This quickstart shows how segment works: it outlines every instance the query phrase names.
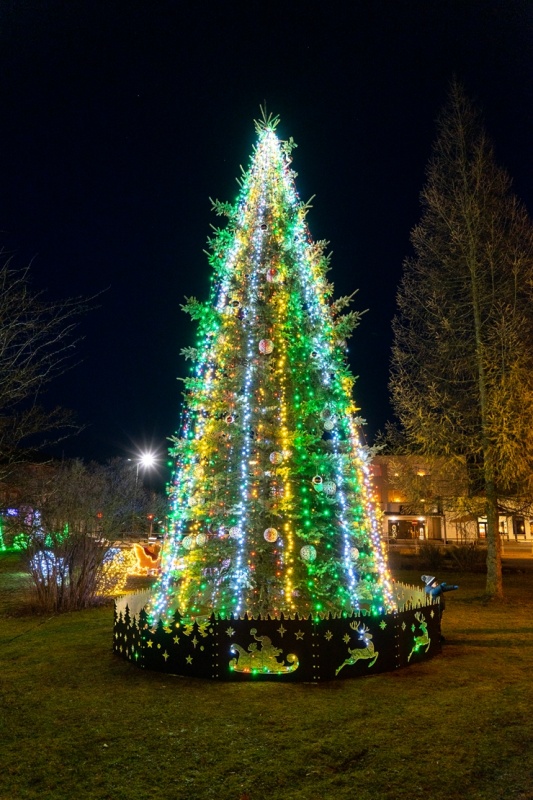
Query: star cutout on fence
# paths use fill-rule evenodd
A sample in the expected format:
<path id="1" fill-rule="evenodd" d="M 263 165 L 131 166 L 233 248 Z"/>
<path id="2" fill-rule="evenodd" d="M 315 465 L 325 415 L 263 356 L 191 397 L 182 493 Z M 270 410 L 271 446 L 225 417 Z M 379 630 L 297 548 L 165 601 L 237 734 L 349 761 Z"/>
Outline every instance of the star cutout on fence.
<path id="1" fill-rule="evenodd" d="M 298 640 L 303 640 L 303 638 L 305 634 L 300 629 L 299 631 L 295 633 L 295 638 Z"/>
<path id="2" fill-rule="evenodd" d="M 324 638 L 329 642 L 333 636 L 332 632 L 329 630 L 324 634 Z"/>
<path id="3" fill-rule="evenodd" d="M 384 631 L 387 626 L 387 624 L 383 619 L 380 624 L 380 628 Z"/>
<path id="4" fill-rule="evenodd" d="M 191 640 L 192 642 L 195 649 L 197 645 L 199 640 L 195 637 Z"/>
<path id="5" fill-rule="evenodd" d="M 343 638 L 343 640 L 347 645 L 350 641 L 350 636 L 347 634 L 345 634 Z"/>
<path id="6" fill-rule="evenodd" d="M 286 630 L 281 623 L 280 629 L 279 627 L 278 632 L 283 639 L 283 636 L 286 631 Z"/>
<path id="7" fill-rule="evenodd" d="M 168 653 L 167 653 L 165 649 L 165 652 L 162 654 L 164 659 L 165 659 L 165 664 L 167 660 L 170 657 Z"/>
<path id="8" fill-rule="evenodd" d="M 152 646 L 153 648 L 153 640 L 148 640 L 147 643 L 147 647 L 151 648 Z"/>
<path id="9" fill-rule="evenodd" d="M 173 640 L 175 644 L 178 644 L 179 642 L 179 638 L 176 634 L 176 636 L 174 636 Z"/>
<path id="10" fill-rule="evenodd" d="M 191 656 L 187 656 L 185 660 L 186 660 L 187 664 L 192 664 L 193 658 Z"/>
<path id="11" fill-rule="evenodd" d="M 230 637 L 232 637 L 234 635 L 235 631 L 233 628 L 229 627 L 226 630 L 226 634 Z"/>

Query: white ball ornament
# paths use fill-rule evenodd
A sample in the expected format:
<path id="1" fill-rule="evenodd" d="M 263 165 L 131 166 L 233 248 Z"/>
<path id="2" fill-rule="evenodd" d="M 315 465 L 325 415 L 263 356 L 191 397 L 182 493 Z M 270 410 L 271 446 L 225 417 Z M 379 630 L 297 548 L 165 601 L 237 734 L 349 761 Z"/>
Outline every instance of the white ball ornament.
<path id="1" fill-rule="evenodd" d="M 271 463 L 275 465 L 279 465 L 283 460 L 283 454 L 279 452 L 275 451 L 269 455 L 269 459 Z"/>
<path id="2" fill-rule="evenodd" d="M 266 541 L 272 543 L 276 542 L 278 538 L 278 533 L 277 529 L 273 528 L 266 528 L 263 535 Z"/>
<path id="3" fill-rule="evenodd" d="M 350 556 L 353 561 L 357 560 L 359 557 L 359 551 L 357 547 L 352 547 L 350 550 Z"/>
<path id="4" fill-rule="evenodd" d="M 242 532 L 241 528 L 237 526 L 232 526 L 231 528 L 230 526 L 228 533 L 230 538 L 238 539 L 241 538 Z"/>
<path id="5" fill-rule="evenodd" d="M 199 547 L 204 547 L 207 542 L 208 538 L 206 534 L 202 533 L 201 533 L 196 536 L 196 545 Z"/>
<path id="6" fill-rule="evenodd" d="M 324 420 L 323 425 L 324 430 L 329 431 L 333 430 L 335 428 L 336 420 L 336 416 L 332 416 Z"/>
<path id="7" fill-rule="evenodd" d="M 191 535 L 186 535 L 183 539 L 181 543 L 185 550 L 191 550 L 195 545 L 196 541 L 196 537 Z"/>
<path id="8" fill-rule="evenodd" d="M 316 548 L 312 545 L 304 545 L 300 551 L 300 555 L 304 561 L 312 562 L 317 558 L 317 554 Z"/>
<path id="9" fill-rule="evenodd" d="M 259 343 L 259 351 L 263 354 L 271 354 L 274 349 L 274 344 L 272 340 L 268 339 L 262 339 Z"/>
<path id="10" fill-rule="evenodd" d="M 323 490 L 325 494 L 331 496 L 335 494 L 337 490 L 337 487 L 335 482 L 331 481 L 326 481 L 323 485 Z"/>

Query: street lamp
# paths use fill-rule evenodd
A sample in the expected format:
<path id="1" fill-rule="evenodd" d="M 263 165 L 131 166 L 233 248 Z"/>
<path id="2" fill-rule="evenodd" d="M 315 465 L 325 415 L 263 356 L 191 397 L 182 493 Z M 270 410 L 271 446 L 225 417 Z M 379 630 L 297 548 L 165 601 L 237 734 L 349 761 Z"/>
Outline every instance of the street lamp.
<path id="1" fill-rule="evenodd" d="M 156 456 L 151 452 L 146 452 L 140 454 L 137 460 L 136 477 L 138 479 L 139 468 L 149 468 L 153 466 L 156 462 Z"/>
<path id="2" fill-rule="evenodd" d="M 157 458 L 155 454 L 149 451 L 147 452 L 141 452 L 136 459 L 136 473 L 135 484 L 134 503 L 136 503 L 138 490 L 139 469 L 148 469 L 154 466 L 157 462 Z M 134 534 L 134 515 L 135 509 L 132 509 L 132 534 Z"/>

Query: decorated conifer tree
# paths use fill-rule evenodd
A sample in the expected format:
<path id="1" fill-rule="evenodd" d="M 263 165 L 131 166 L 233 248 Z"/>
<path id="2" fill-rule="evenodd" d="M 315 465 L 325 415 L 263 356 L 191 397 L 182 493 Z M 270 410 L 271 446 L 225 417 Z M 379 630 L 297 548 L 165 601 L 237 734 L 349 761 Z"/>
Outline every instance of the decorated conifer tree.
<path id="1" fill-rule="evenodd" d="M 373 497 L 368 451 L 360 444 L 358 411 L 351 396 L 354 379 L 346 363 L 346 342 L 361 314 L 347 310 L 351 298 L 332 299 L 333 285 L 327 281 L 328 258 L 324 253 L 326 243 L 312 241 L 305 219 L 309 205 L 299 201 L 290 164 L 293 141 L 280 141 L 275 131 L 278 119 L 264 116 L 256 125 L 258 139 L 235 205 L 214 201 L 214 210 L 229 221 L 209 242 L 213 285 L 207 303 L 189 297 L 184 308 L 198 324 L 197 346 L 183 352 L 194 364 L 185 383 L 185 407 L 180 435 L 173 440 L 175 471 L 170 491 L 171 523 L 162 558 L 162 572 L 147 608 L 150 620 L 169 620 L 176 611 L 185 619 L 196 620 L 214 615 L 290 617 L 356 613 L 385 614 L 396 609 Z"/>
<path id="2" fill-rule="evenodd" d="M 171 521 L 162 552 L 160 576 L 151 590 L 115 601 L 114 652 L 140 666 L 176 674 L 225 680 L 331 680 L 399 668 L 439 653 L 440 616 L 423 589 L 391 583 L 374 502 L 368 450 L 360 443 L 358 410 L 352 398 L 353 378 L 346 363 L 346 341 L 361 315 L 348 309 L 351 297 L 333 299 L 324 242 L 313 242 L 305 222 L 308 205 L 299 201 L 290 164 L 294 143 L 276 137 L 277 118 L 264 117 L 256 124 L 258 139 L 236 204 L 213 202 L 215 212 L 228 217 L 228 224 L 211 239 L 209 257 L 213 272 L 212 292 L 206 303 L 189 297 L 184 308 L 198 324 L 197 346 L 183 352 L 193 363 L 186 385 L 182 430 L 173 441 L 174 474 L 170 487 Z"/>

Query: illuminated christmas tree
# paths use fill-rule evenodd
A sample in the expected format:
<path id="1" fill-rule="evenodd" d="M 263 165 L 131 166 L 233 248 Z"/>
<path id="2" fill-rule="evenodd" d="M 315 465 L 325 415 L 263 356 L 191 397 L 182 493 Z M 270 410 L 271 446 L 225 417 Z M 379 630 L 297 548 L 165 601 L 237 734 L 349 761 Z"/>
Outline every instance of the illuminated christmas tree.
<path id="1" fill-rule="evenodd" d="M 299 201 L 290 164 L 294 143 L 276 137 L 277 118 L 265 117 L 256 124 L 258 139 L 236 203 L 213 202 L 215 211 L 229 220 L 210 240 L 209 261 L 213 271 L 211 296 L 205 303 L 189 297 L 184 308 L 199 325 L 196 346 L 183 352 L 194 363 L 185 384 L 185 402 L 181 432 L 173 441 L 173 478 L 170 488 L 171 518 L 161 560 L 161 575 L 147 598 L 130 597 L 116 605 L 115 652 L 142 666 L 181 674 L 230 679 L 255 675 L 303 680 L 331 679 L 402 666 L 428 652 L 432 639 L 428 630 L 439 618 L 413 617 L 413 608 L 429 604 L 422 591 L 400 589 L 390 581 L 373 494 L 368 450 L 360 443 L 358 411 L 351 396 L 354 381 L 346 362 L 346 341 L 361 315 L 348 309 L 351 298 L 332 299 L 333 286 L 327 281 L 326 243 L 312 241 L 305 219 L 309 205 Z"/>
<path id="2" fill-rule="evenodd" d="M 164 616 L 176 610 L 193 617 L 210 613 L 299 614 L 367 608 L 380 613 L 394 606 L 372 495 L 367 453 L 360 443 L 352 387 L 354 380 L 346 364 L 346 340 L 360 318 L 357 312 L 342 313 L 351 298 L 332 299 L 333 286 L 327 281 L 328 259 L 324 254 L 325 242 L 313 243 L 305 221 L 308 206 L 299 200 L 290 166 L 292 142 L 281 142 L 275 132 L 277 119 L 268 118 L 256 124 L 258 140 L 236 204 L 213 203 L 217 214 L 228 216 L 228 224 L 210 240 L 213 289 L 206 304 L 190 298 L 184 308 L 199 324 L 197 347 L 184 353 L 196 362 L 186 382 L 186 407 L 181 435 L 174 441 L 175 475 L 171 490 L 172 528 L 163 557 L 163 574 L 152 603 L 153 613 Z"/>

